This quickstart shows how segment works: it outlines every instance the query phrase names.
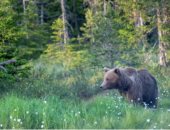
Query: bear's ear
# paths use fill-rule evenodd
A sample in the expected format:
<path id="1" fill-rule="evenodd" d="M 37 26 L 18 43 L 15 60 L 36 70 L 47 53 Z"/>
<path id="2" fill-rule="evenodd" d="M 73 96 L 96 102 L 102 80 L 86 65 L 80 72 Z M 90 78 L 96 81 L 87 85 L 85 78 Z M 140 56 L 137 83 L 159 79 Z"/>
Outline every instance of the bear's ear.
<path id="1" fill-rule="evenodd" d="M 120 75 L 121 73 L 120 74 L 120 70 L 121 69 L 117 68 L 113 71 L 117 74 Z"/>
<path id="2" fill-rule="evenodd" d="M 106 72 L 110 70 L 110 68 L 104 67 L 104 72 Z"/>

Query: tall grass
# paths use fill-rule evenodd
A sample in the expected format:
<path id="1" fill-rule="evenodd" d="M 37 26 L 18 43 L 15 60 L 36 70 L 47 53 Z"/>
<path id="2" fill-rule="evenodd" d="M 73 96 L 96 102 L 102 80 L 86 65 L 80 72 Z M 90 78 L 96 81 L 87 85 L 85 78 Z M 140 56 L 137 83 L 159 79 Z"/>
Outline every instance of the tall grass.
<path id="1" fill-rule="evenodd" d="M 111 93 L 106 94 L 97 96 L 89 100 L 80 100 L 78 101 L 70 99 L 60 99 L 56 96 L 51 96 L 45 99 L 30 98 L 18 97 L 15 95 L 8 96 L 0 100 L 0 127 L 3 128 L 38 128 L 36 129 L 43 128 L 144 128 L 151 129 L 156 128 L 158 129 L 163 128 L 170 129 L 169 115 L 170 117 L 170 108 L 163 107 L 167 102 L 162 102 L 161 105 L 162 107 L 157 109 L 156 110 L 150 109 L 145 109 L 139 106 L 134 106 L 131 104 L 129 104 L 121 98 L 115 95 L 115 96 Z"/>
<path id="2" fill-rule="evenodd" d="M 34 64 L 29 78 L 25 79 L 10 86 L 14 88 L 13 91 L 3 95 L 0 100 L 0 127 L 5 129 L 10 128 L 57 128 L 127 128 L 137 128 L 158 129 L 163 128 L 170 129 L 170 124 L 169 120 L 170 112 L 170 90 L 170 79 L 167 75 L 169 74 L 169 70 L 164 71 L 154 68 L 148 68 L 153 73 L 157 80 L 160 91 L 159 103 L 157 109 L 146 109 L 140 106 L 135 106 L 129 103 L 124 99 L 114 90 L 108 91 L 103 91 L 99 90 L 99 86 L 102 79 L 103 71 L 97 68 L 86 67 L 79 69 L 66 69 L 61 65 L 52 62 L 48 63 L 49 62 L 41 60 Z"/>
<path id="3" fill-rule="evenodd" d="M 84 67 L 83 70 L 73 69 L 68 70 L 65 68 L 60 64 L 40 60 L 40 61 L 34 64 L 29 78 L 25 79 L 24 79 L 19 83 L 20 84 L 16 83 L 14 88 L 23 94 L 32 97 L 30 96 L 37 97 L 42 97 L 52 95 L 57 95 L 61 97 L 74 97 L 74 96 L 87 98 L 92 96 L 100 91 L 99 87 L 102 79 L 102 70 L 92 68 Z"/>

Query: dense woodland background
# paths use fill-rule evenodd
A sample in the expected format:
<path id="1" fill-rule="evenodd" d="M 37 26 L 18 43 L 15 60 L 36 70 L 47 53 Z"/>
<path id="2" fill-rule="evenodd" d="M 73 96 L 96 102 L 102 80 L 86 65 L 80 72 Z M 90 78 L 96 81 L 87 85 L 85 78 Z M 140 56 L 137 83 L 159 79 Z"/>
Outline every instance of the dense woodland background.
<path id="1" fill-rule="evenodd" d="M 6 74 L 10 74 L 14 76 L 18 73 L 22 74 L 20 66 L 23 66 L 22 69 L 27 69 L 25 65 L 29 62 L 37 59 L 42 55 L 51 58 L 48 60 L 56 60 L 61 61 L 61 64 L 65 64 L 69 66 L 69 64 L 73 63 L 74 68 L 81 69 L 87 66 L 93 67 L 94 66 L 101 67 L 105 65 L 112 67 L 120 65 L 133 66 L 146 64 L 149 66 L 154 67 L 159 65 L 167 68 L 169 56 L 168 53 L 169 48 L 170 18 L 169 0 L 153 0 L 148 1 L 142 0 L 116 0 L 67 0 L 69 1 L 61 0 L 3 0 L 0 4 L 0 10 L 1 17 L 0 24 L 0 48 L 1 46 L 0 55 L 0 62 L 13 59 L 18 61 L 12 67 L 14 68 L 9 68 L 7 73 L 2 71 L 0 75 L 4 78 Z M 5 66 L 1 65 L 1 70 L 7 71 Z"/>
<path id="2" fill-rule="evenodd" d="M 162 113 L 164 109 L 170 109 L 170 68 L 169 70 L 170 60 L 170 0 L 0 0 L 0 91 L 1 95 L 0 112 L 0 127 L 3 128 L 155 128 L 169 128 L 167 112 Z M 133 108 L 121 100 L 117 99 L 116 94 L 111 92 L 106 94 L 99 89 L 99 86 L 102 81 L 104 65 L 110 68 L 128 66 L 138 68 L 146 68 L 156 77 L 160 91 L 160 106 L 156 114 L 149 111 L 145 111 L 141 108 Z M 107 117 L 100 113 L 105 113 L 105 107 L 115 107 L 117 103 L 121 108 L 122 113 L 117 115 L 120 111 L 115 111 Z M 79 117 L 79 111 L 76 117 L 64 114 L 68 112 L 74 107 L 75 111 L 80 108 L 80 112 L 84 114 Z M 45 116 L 35 116 L 34 114 L 39 111 L 40 114 L 46 111 L 51 111 Z M 50 105 L 47 108 L 41 105 L 43 100 L 48 100 Z M 28 118 L 23 114 L 31 110 L 35 111 Z M 55 117 L 51 108 L 59 107 L 53 110 L 61 116 Z M 89 114 L 87 109 L 92 106 L 96 109 L 89 110 L 93 114 Z M 150 119 L 157 120 L 152 124 L 148 124 Z M 18 124 L 13 119 L 20 119 Z M 101 102 L 105 102 L 104 106 L 101 106 Z M 139 113 L 144 113 L 143 118 Z M 23 125 L 19 122 L 23 119 Z M 135 119 L 138 114 L 139 120 Z M 119 123 L 123 120 L 124 124 Z M 81 121 L 82 118 L 87 121 Z M 157 121 L 158 126 L 154 124 Z M 99 94 L 103 93 L 104 97 Z M 77 103 L 77 107 L 73 106 Z M 121 121 L 117 120 L 117 116 Z M 161 119 L 163 123 L 159 123 Z M 65 107 L 65 110 L 60 110 Z"/>

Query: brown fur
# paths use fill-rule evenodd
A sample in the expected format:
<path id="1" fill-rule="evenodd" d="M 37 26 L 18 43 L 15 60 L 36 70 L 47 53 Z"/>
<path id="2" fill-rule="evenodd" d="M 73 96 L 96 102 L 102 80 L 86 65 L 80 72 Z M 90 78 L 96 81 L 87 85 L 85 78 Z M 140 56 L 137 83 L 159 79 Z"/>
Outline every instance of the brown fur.
<path id="1" fill-rule="evenodd" d="M 149 107 L 157 107 L 158 90 L 157 83 L 154 77 L 146 70 L 137 70 L 133 68 L 119 68 L 109 69 L 105 68 L 105 73 L 104 80 L 101 86 L 104 89 L 117 89 L 122 96 L 126 97 L 129 101 L 140 104 L 145 105 Z"/>

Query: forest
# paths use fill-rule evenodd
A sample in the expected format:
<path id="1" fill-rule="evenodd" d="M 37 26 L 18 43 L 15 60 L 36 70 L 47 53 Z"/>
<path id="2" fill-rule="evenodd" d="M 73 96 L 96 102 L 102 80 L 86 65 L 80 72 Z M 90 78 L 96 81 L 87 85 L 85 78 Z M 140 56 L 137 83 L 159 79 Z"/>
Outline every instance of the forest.
<path id="1" fill-rule="evenodd" d="M 0 0 L 0 129 L 170 129 L 170 0 Z M 153 109 L 144 107 L 130 103 L 115 90 L 102 90 L 99 85 L 103 82 L 104 72 L 103 67 L 115 68 L 116 67 L 132 67 L 136 69 L 147 69 L 155 78 L 157 82 L 159 92 L 157 109 Z"/>

